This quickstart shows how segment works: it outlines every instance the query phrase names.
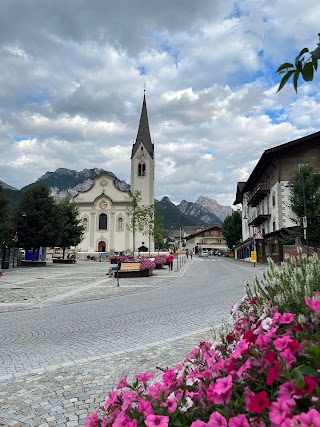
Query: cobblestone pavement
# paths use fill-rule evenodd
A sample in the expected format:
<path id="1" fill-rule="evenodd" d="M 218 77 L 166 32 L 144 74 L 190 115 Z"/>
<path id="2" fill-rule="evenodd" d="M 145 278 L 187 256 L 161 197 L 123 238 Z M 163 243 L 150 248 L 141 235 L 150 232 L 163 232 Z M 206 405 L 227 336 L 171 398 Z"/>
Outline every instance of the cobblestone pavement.
<path id="1" fill-rule="evenodd" d="M 153 277 L 134 279 L 119 279 L 119 287 L 115 278 L 108 278 L 106 274 L 109 264 L 89 261 L 85 261 L 72 265 L 48 264 L 46 268 L 21 268 L 5 271 L 0 281 L 0 326 L 0 343 L 10 347 L 10 354 L 3 354 L 0 364 L 0 426 L 28 427 L 63 426 L 83 426 L 86 416 L 104 402 L 109 391 L 113 389 L 125 374 L 129 374 L 129 378 L 133 378 L 134 374 L 148 370 L 160 376 L 161 372 L 156 367 L 170 367 L 182 361 L 191 349 L 201 341 L 211 337 L 210 325 L 196 329 L 197 323 L 192 323 L 192 327 L 179 334 L 173 324 L 171 336 L 166 338 L 166 334 L 146 337 L 139 344 L 114 348 L 111 352 L 103 353 L 99 347 L 84 358 L 80 351 L 77 357 L 70 358 L 70 353 L 61 347 L 60 355 L 52 353 L 49 364 L 46 354 L 46 363 L 32 369 L 24 361 L 32 356 L 23 353 L 13 328 L 8 327 L 8 320 L 16 316 L 17 321 L 22 318 L 21 329 L 23 325 L 23 316 L 30 313 L 35 316 L 41 309 L 50 310 L 73 307 L 78 304 L 91 304 L 102 299 L 106 302 L 114 297 L 130 297 L 137 293 L 147 293 L 151 290 L 156 299 L 157 291 L 165 289 L 170 290 L 174 284 L 178 289 L 182 280 L 187 284 L 189 272 L 195 270 L 194 266 L 210 266 L 222 261 L 227 276 L 235 269 L 241 270 L 250 278 L 254 272 L 262 273 L 262 268 L 253 269 L 249 266 L 233 260 L 201 260 L 194 257 L 193 261 L 175 265 L 172 273 L 169 269 L 155 270 Z M 26 348 L 36 348 L 44 338 L 41 334 L 34 338 L 31 331 L 23 337 Z M 234 290 L 241 296 L 244 286 Z M 227 298 L 223 292 L 221 298 Z"/>

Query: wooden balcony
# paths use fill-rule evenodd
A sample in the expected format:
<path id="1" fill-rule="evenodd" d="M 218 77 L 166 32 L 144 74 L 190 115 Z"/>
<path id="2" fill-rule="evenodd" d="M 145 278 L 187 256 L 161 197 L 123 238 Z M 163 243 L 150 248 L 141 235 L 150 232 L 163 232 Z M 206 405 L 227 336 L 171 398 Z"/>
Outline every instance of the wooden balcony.
<path id="1" fill-rule="evenodd" d="M 248 204 L 252 206 L 257 206 L 262 199 L 268 195 L 270 191 L 269 186 L 267 183 L 260 183 L 254 190 L 251 195 L 250 195 L 248 200 Z"/>
<path id="2" fill-rule="evenodd" d="M 270 219 L 271 218 L 271 214 L 269 213 L 263 212 L 261 213 L 257 213 L 257 216 L 252 219 L 252 220 L 248 222 L 248 225 L 251 226 L 255 227 L 258 226 L 264 222 Z"/>

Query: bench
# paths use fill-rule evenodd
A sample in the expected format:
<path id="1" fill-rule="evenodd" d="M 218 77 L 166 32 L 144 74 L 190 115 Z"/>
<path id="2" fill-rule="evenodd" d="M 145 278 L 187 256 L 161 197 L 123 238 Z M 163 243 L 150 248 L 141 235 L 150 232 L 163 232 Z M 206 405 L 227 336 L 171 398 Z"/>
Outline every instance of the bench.
<path id="1" fill-rule="evenodd" d="M 115 277 L 119 276 L 118 277 L 120 278 L 123 277 L 140 277 L 140 262 L 122 262 L 121 265 L 120 270 L 117 272 L 115 272 Z"/>

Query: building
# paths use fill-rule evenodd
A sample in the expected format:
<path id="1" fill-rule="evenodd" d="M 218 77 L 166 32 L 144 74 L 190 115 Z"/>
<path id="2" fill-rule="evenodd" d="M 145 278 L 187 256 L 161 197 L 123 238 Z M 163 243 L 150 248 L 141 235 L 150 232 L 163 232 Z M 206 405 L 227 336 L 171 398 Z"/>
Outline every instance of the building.
<path id="1" fill-rule="evenodd" d="M 133 233 L 127 227 L 130 222 L 130 212 L 131 200 L 130 193 L 126 190 L 121 189 L 114 177 L 103 173 L 95 178 L 92 186 L 89 190 L 80 192 L 73 199 L 78 209 L 80 218 L 85 229 L 83 241 L 79 244 L 78 249 L 84 252 L 107 252 L 111 254 L 115 252 L 131 253 L 134 249 L 154 251 L 154 243 L 151 237 L 149 246 L 149 236 L 144 235 L 140 232 L 135 232 L 135 241 L 133 246 Z M 133 195 L 139 190 L 141 197 L 141 205 L 154 206 L 154 145 L 151 139 L 148 118 L 145 94 L 144 95 L 140 119 L 136 140 L 132 147 L 131 162 L 131 184 L 130 189 Z"/>
<path id="2" fill-rule="evenodd" d="M 222 233 L 222 229 L 220 226 L 216 225 L 196 232 L 187 236 L 186 236 L 185 240 L 186 244 L 185 249 L 192 250 L 195 254 L 204 249 L 211 250 L 215 250 L 223 252 L 227 249 L 227 246 Z"/>
<path id="3" fill-rule="evenodd" d="M 238 182 L 234 205 L 242 204 L 242 242 L 235 247 L 235 256 L 239 259 L 250 260 L 251 251 L 255 250 L 257 254 L 257 262 L 266 262 L 269 256 L 276 262 L 283 261 L 283 247 L 281 238 L 285 230 L 296 225 L 292 219 L 294 215 L 290 208 L 289 197 L 291 192 L 287 182 L 292 179 L 295 169 L 304 164 L 309 164 L 320 171 L 320 131 L 302 138 L 269 149 L 264 152 L 250 176 L 247 182 Z"/>

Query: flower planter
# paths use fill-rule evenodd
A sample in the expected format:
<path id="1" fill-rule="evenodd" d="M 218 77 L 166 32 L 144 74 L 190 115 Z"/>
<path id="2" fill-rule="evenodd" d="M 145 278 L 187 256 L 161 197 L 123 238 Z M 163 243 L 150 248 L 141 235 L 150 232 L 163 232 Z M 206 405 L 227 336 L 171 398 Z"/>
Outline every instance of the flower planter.
<path id="1" fill-rule="evenodd" d="M 153 273 L 153 269 L 144 269 L 146 270 L 132 271 L 120 271 L 115 273 L 114 277 L 116 278 L 118 274 L 119 279 L 120 278 L 125 278 L 144 277 L 148 277 L 152 275 Z"/>
<path id="2" fill-rule="evenodd" d="M 163 269 L 163 264 L 156 264 L 156 269 Z"/>

